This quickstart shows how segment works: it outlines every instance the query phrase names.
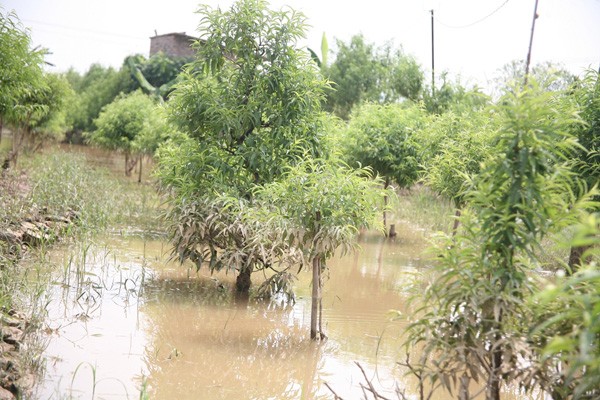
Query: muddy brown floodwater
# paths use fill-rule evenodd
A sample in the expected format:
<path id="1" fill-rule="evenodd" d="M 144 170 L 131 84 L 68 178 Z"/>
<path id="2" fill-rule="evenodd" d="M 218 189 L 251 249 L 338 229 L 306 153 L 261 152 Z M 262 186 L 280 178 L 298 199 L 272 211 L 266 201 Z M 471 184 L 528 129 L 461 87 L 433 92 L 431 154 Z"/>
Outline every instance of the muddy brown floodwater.
<path id="1" fill-rule="evenodd" d="M 47 314 L 42 338 L 48 343 L 44 353 L 45 373 L 34 394 L 33 399 L 139 399 L 141 391 L 150 399 L 330 399 L 334 397 L 326 384 L 345 400 L 364 398 L 360 385 L 365 379 L 355 362 L 360 364 L 378 392 L 394 399 L 396 386 L 405 391 L 409 399 L 417 399 L 417 383 L 396 362 L 406 359 L 401 344 L 406 321 L 392 318 L 392 312 L 410 313 L 406 306 L 410 286 L 430 270 L 423 256 L 426 246 L 421 230 L 398 223 L 396 240 L 389 241 L 377 234 L 366 234 L 359 238 L 361 251 L 329 260 L 323 295 L 323 321 L 328 340 L 323 343 L 314 343 L 309 338 L 310 314 L 310 271 L 302 271 L 295 285 L 296 301 L 293 305 L 276 301 L 263 303 L 237 301 L 231 291 L 235 277 L 230 274 L 209 275 L 206 270 L 196 272 L 169 260 L 170 247 L 165 240 L 143 238 L 134 232 L 115 232 L 88 243 L 52 248 L 47 256 L 53 265 L 53 278 L 45 300 Z M 109 153 L 78 146 L 62 146 L 65 151 L 84 152 L 91 161 L 120 173 L 122 160 Z M 502 398 L 509 400 L 525 398 L 510 393 Z M 435 400 L 446 400 L 454 397 L 439 393 Z M 255 286 L 262 277 L 256 272 L 253 276 Z"/>
<path id="2" fill-rule="evenodd" d="M 409 285 L 429 270 L 420 256 L 423 252 L 423 242 L 418 233 L 401 228 L 396 241 L 386 241 L 377 235 L 366 235 L 361 240 L 362 251 L 330 261 L 323 301 L 324 321 L 328 340 L 320 344 L 309 341 L 310 307 L 310 273 L 303 270 L 296 284 L 296 304 L 239 302 L 232 293 L 235 277 L 223 274 L 211 276 L 168 261 L 168 245 L 162 240 L 143 240 L 135 235 L 113 234 L 81 247 L 55 248 L 48 256 L 57 267 L 49 293 L 45 334 L 48 344 L 45 354 L 46 372 L 35 393 L 37 399 L 73 398 L 78 399 L 138 399 L 142 390 L 151 399 L 329 399 L 334 397 L 325 382 L 343 399 L 363 399 L 360 386 L 365 380 L 355 362 L 359 362 L 379 392 L 394 399 L 396 387 L 402 388 L 411 399 L 417 399 L 417 384 L 396 362 L 405 358 L 401 345 L 405 321 L 391 318 L 390 311 L 411 312 L 405 308 Z M 446 400 L 454 397 L 440 393 L 435 399 Z M 507 394 L 504 399 L 519 399 L 523 396 Z"/>
<path id="3" fill-rule="evenodd" d="M 426 267 L 420 259 L 423 247 L 419 233 L 400 231 L 393 243 L 373 234 L 361 238 L 361 252 L 330 260 L 323 301 L 324 322 L 328 340 L 320 345 L 309 340 L 310 300 L 310 272 L 302 271 L 296 284 L 297 302 L 291 306 L 276 302 L 246 304 L 236 300 L 230 289 L 234 281 L 233 275 L 208 275 L 206 271 L 195 272 L 168 260 L 169 247 L 164 241 L 143 239 L 136 235 L 112 234 L 85 245 L 54 249 L 49 256 L 56 268 L 48 299 L 45 335 L 48 341 L 45 353 L 46 374 L 36 391 L 35 398 L 138 398 L 142 388 L 153 399 L 308 399 L 333 397 L 325 382 L 345 399 L 360 398 L 360 383 L 365 381 L 355 361 L 359 362 L 382 393 L 393 394 L 396 384 L 414 393 L 414 383 L 406 380 L 395 362 L 403 358 L 400 343 L 404 322 L 390 319 L 390 310 L 404 310 L 408 285 Z"/>

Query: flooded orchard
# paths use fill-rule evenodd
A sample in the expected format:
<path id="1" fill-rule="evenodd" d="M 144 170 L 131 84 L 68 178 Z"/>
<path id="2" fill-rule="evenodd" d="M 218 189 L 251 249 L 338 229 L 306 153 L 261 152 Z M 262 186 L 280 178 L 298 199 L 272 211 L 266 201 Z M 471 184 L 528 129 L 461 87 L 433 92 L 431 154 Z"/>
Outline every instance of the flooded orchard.
<path id="1" fill-rule="evenodd" d="M 410 223 L 396 224 L 396 238 L 387 239 L 377 232 L 361 233 L 357 252 L 328 260 L 323 289 L 323 327 L 328 339 L 322 342 L 310 341 L 311 270 L 301 270 L 295 283 L 295 302 L 286 302 L 284 297 L 263 301 L 238 299 L 235 292 L 235 275 L 222 273 L 211 275 L 209 271 L 170 260 L 172 246 L 156 222 L 146 224 L 138 218 L 152 213 L 137 210 L 140 215 L 124 220 L 122 228 L 41 249 L 42 268 L 36 275 L 50 277 L 40 299 L 45 317 L 39 328 L 39 340 L 44 346 L 40 362 L 44 370 L 32 394 L 32 399 L 172 399 L 333 399 L 337 395 L 345 399 L 366 398 L 362 386 L 370 381 L 379 393 L 389 398 L 401 398 L 395 390 L 402 390 L 409 399 L 418 399 L 418 381 L 400 365 L 407 358 L 402 343 L 407 320 L 396 317 L 411 315 L 407 303 L 410 291 L 420 287 L 431 269 L 424 255 L 428 245 L 423 231 Z M 67 146 L 62 151 L 84 152 L 88 163 L 122 174 L 122 158 L 96 149 Z M 251 276 L 255 288 L 266 278 L 260 271 Z M 507 392 L 506 399 L 524 398 Z M 418 349 L 411 349 L 411 357 L 418 358 Z M 452 399 L 450 393 L 437 399 Z"/>
<path id="2" fill-rule="evenodd" d="M 411 45 L 372 42 L 359 31 L 340 40 L 333 26 L 321 35 L 310 26 L 311 18 L 332 14 L 293 0 L 302 10 L 258 0 L 200 3 L 193 32 L 154 30 L 148 56 L 136 50 L 119 61 L 90 42 L 71 49 L 90 48 L 115 65 L 67 66 L 60 58 L 59 43 L 40 43 L 33 31 L 57 14 L 41 7 L 0 7 L 0 382 L 0 399 L 276 399 L 501 400 L 600 399 L 600 131 L 600 72 L 589 64 L 563 66 L 537 50 L 547 32 L 565 32 L 555 14 L 588 29 L 600 10 L 590 6 L 538 10 L 537 0 L 526 9 L 506 0 L 492 11 L 467 6 L 463 29 L 504 19 L 511 34 L 480 51 L 527 46 L 527 54 L 502 60 L 482 85 L 451 75 L 461 68 L 427 76 L 420 56 L 434 54 L 434 25 L 453 19 L 437 7 L 370 7 L 353 25 L 406 26 L 383 17 L 400 15 L 432 32 L 424 50 L 421 30 L 396 30 L 396 39 L 419 39 Z M 581 43 L 594 35 L 581 31 L 567 43 Z M 186 10 L 168 7 L 179 23 L 184 23 Z M 101 7 L 89 14 L 99 23 L 105 8 Z M 160 4 L 138 8 L 165 14 Z M 546 29 L 533 35 L 539 15 Z M 464 40 L 446 41 L 472 49 Z M 142 29 L 143 15 L 130 28 Z M 430 237 L 437 243 L 427 252 Z"/>
<path id="3" fill-rule="evenodd" d="M 393 393 L 397 381 L 404 387 L 396 362 L 401 356 L 400 336 L 403 322 L 391 320 L 390 310 L 402 310 L 405 299 L 405 289 L 422 265 L 418 258 L 422 247 L 419 233 L 413 233 L 417 240 L 410 240 L 410 232 L 401 232 L 396 241 L 385 241 L 383 237 L 367 235 L 360 240 L 362 251 L 330 261 L 323 299 L 324 319 L 328 339 L 323 345 L 309 340 L 310 300 L 309 272 L 301 272 L 296 287 L 296 301 L 294 305 L 281 302 L 246 302 L 237 299 L 232 291 L 234 276 L 225 274 L 210 276 L 202 269 L 199 273 L 168 260 L 169 246 L 161 239 L 143 239 L 140 235 L 114 234 L 103 237 L 84 247 L 57 248 L 50 256 L 56 268 L 47 308 L 46 376 L 37 391 L 37 398 L 52 398 L 57 395 L 79 398 L 137 398 L 142 390 L 154 399 L 180 398 L 185 399 L 276 398 L 280 399 L 329 398 L 333 396 L 326 383 L 339 395 L 346 398 L 357 397 L 364 378 L 355 361 L 360 363 L 367 374 L 384 393 Z"/>

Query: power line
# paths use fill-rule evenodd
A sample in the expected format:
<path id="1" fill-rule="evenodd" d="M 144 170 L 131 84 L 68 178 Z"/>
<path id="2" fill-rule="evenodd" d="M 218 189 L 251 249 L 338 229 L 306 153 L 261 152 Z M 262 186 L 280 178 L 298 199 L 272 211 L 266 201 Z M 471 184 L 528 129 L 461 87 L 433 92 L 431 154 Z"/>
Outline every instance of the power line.
<path id="1" fill-rule="evenodd" d="M 21 21 L 34 24 L 45 25 L 51 27 L 69 30 L 77 32 L 85 32 L 94 34 L 98 35 L 118 37 L 119 38 L 128 38 L 133 39 L 144 40 L 148 38 L 141 38 L 143 37 L 122 34 L 96 30 L 85 28 L 75 27 L 58 24 L 40 21 L 24 19 Z"/>
<path id="2" fill-rule="evenodd" d="M 143 41 L 147 41 L 149 39 L 142 39 L 142 38 L 131 40 L 118 40 L 117 38 L 103 37 L 93 37 L 93 41 L 97 43 L 100 42 L 109 44 L 123 48 L 130 46 L 134 43 Z M 81 39 L 87 37 L 88 34 L 77 34 L 77 32 L 63 32 L 45 28 L 41 27 L 38 27 L 31 33 L 36 34 L 42 34 L 40 33 L 56 35 L 70 39 Z M 39 42 L 41 40 L 35 34 L 34 39 Z M 42 41 L 47 41 L 47 37 L 43 37 Z"/>
<path id="3" fill-rule="evenodd" d="M 462 29 L 471 27 L 484 21 L 492 16 L 502 9 L 510 0 L 506 0 L 491 12 L 483 17 L 475 21 L 465 25 L 460 25 L 458 26 L 447 24 L 442 21 L 438 18 L 436 18 L 437 22 L 444 26 L 448 28 L 455 29 Z"/>

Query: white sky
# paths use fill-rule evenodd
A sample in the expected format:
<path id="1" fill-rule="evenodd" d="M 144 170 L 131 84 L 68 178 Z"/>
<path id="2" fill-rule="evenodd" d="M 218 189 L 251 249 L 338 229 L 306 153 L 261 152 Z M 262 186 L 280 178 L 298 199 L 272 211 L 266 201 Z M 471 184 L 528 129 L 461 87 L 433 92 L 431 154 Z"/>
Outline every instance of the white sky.
<path id="1" fill-rule="evenodd" d="M 336 37 L 346 41 L 354 34 L 363 33 L 368 41 L 380 44 L 390 40 L 418 59 L 429 77 L 431 73 L 431 35 L 430 8 L 435 10 L 435 60 L 436 74 L 446 69 L 453 77 L 460 76 L 463 83 L 484 85 L 505 63 L 526 57 L 535 0 L 270 0 L 271 8 L 279 9 L 286 4 L 305 13 L 310 26 L 305 44 L 320 53 L 321 37 L 324 31 L 333 50 Z M 34 44 L 48 48 L 52 53 L 46 60 L 56 65 L 50 71 L 65 71 L 71 66 L 83 73 L 95 62 L 119 68 L 127 55 L 139 53 L 148 56 L 150 38 L 155 33 L 184 32 L 195 36 L 200 17 L 196 12 L 200 0 L 0 0 L 4 11 L 15 10 L 22 23 L 30 28 Z M 587 68 L 599 69 L 600 64 L 600 0 L 539 0 L 538 12 L 533 45 L 532 62 L 554 61 L 579 75 Z M 228 9 L 234 0 L 205 0 L 205 4 Z M 483 18 L 481 22 L 464 27 Z"/>

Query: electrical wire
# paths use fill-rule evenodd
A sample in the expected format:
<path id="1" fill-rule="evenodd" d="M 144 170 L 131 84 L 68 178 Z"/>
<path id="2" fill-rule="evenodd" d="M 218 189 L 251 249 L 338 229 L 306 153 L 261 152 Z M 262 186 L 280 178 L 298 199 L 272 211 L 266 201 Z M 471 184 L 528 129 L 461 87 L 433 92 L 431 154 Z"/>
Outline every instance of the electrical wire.
<path id="1" fill-rule="evenodd" d="M 148 38 L 144 38 L 137 36 L 127 35 L 102 31 L 94 30 L 85 28 L 75 27 L 63 25 L 34 20 L 23 19 L 22 22 L 27 22 L 27 23 L 43 25 L 51 27 L 69 30 L 77 32 L 85 32 L 97 35 L 110 36 L 120 38 L 126 38 L 144 40 Z"/>
<path id="2" fill-rule="evenodd" d="M 125 48 L 133 43 L 139 43 L 147 41 L 149 39 L 139 38 L 134 38 L 130 40 L 119 40 L 115 38 L 94 36 L 88 33 L 67 32 L 44 28 L 45 27 L 37 27 L 33 32 L 33 37 L 39 40 L 45 35 L 55 35 L 60 36 L 66 38 L 70 40 L 78 39 L 82 39 L 82 37 L 88 37 L 97 42 L 105 43 L 120 47 Z"/>
<path id="3" fill-rule="evenodd" d="M 442 25 L 448 28 L 455 29 L 462 29 L 471 27 L 484 21 L 492 16 L 502 9 L 510 0 L 506 0 L 491 12 L 483 17 L 475 21 L 468 24 L 456 26 L 444 23 L 444 22 L 439 19 L 440 18 L 435 17 L 435 20 Z"/>

